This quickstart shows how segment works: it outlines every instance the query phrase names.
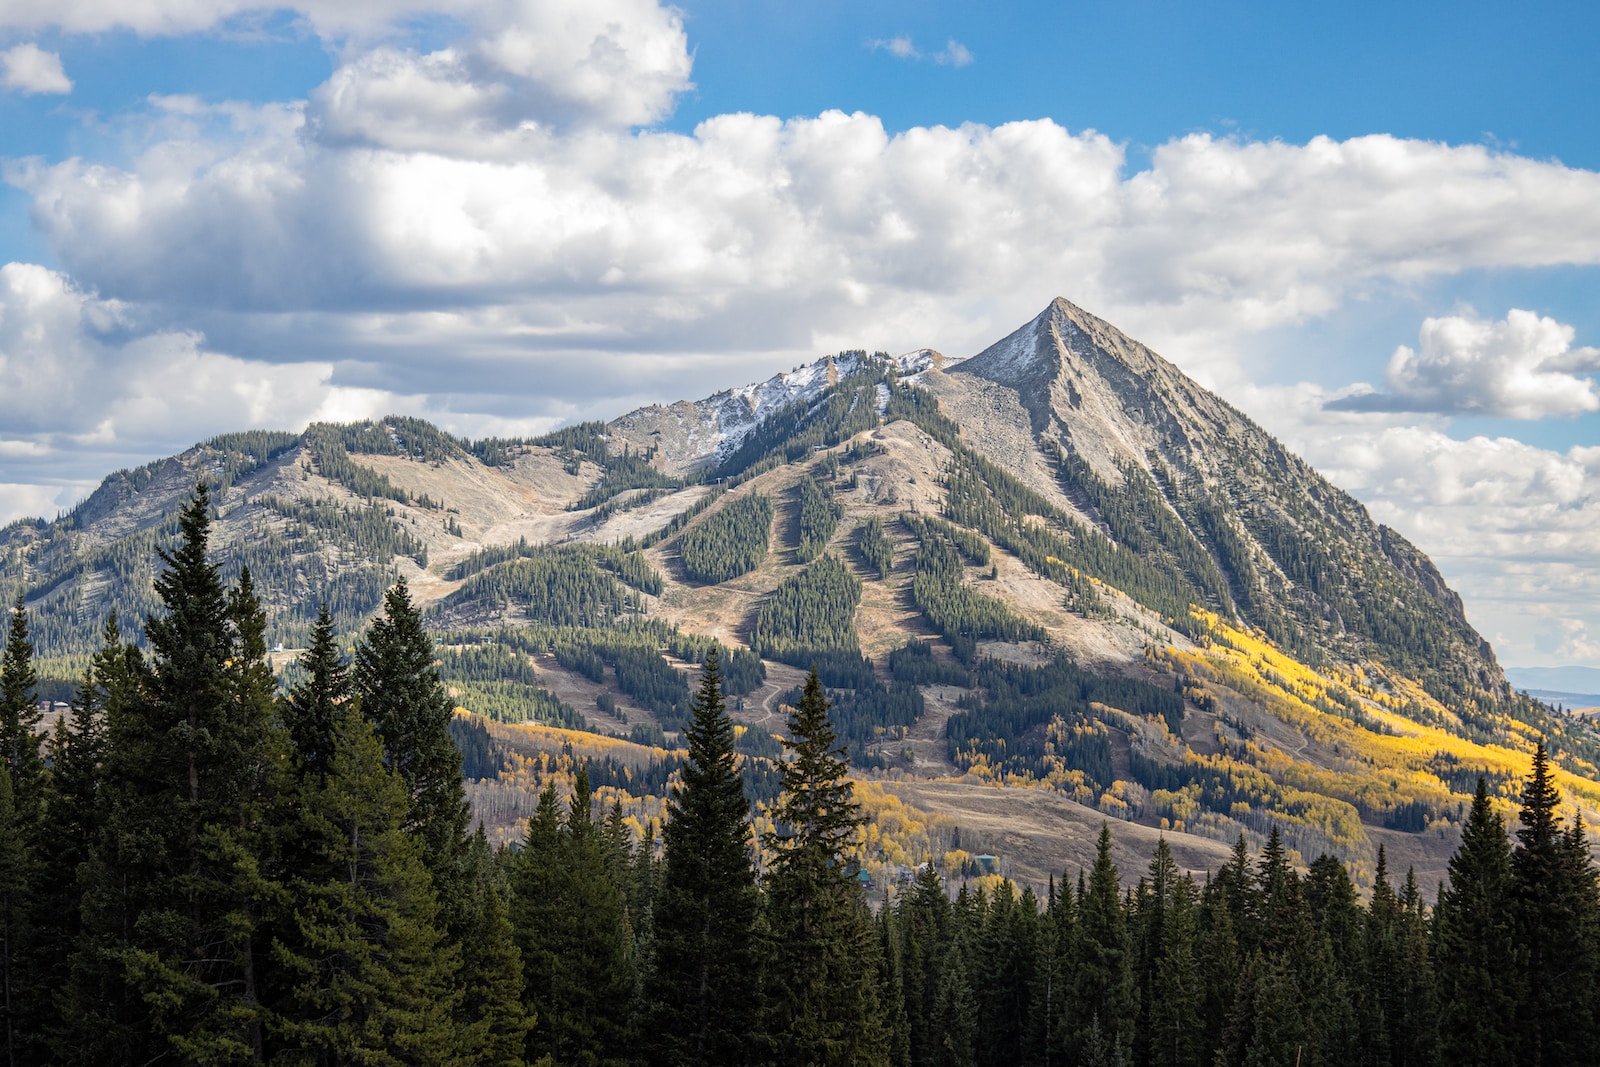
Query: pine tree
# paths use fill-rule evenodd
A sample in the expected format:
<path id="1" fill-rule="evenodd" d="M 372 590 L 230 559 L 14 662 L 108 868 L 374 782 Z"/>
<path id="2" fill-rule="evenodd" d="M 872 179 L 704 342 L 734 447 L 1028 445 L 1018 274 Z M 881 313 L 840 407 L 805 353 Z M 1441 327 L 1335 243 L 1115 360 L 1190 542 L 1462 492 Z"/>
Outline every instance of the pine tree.
<path id="1" fill-rule="evenodd" d="M 933 1004 L 931 1040 L 932 1054 L 929 1063 L 935 1067 L 969 1067 L 976 1062 L 978 1012 L 962 946 L 953 942 L 946 951 Z"/>
<path id="2" fill-rule="evenodd" d="M 3 656 L 0 660 L 0 757 L 10 773 L 16 809 L 20 818 L 26 821 L 34 817 L 41 803 L 40 787 L 44 771 L 40 748 L 43 738 L 38 729 L 41 717 L 35 696 L 37 681 L 25 607 L 20 594 L 11 614 Z"/>
<path id="3" fill-rule="evenodd" d="M 789 754 L 782 767 L 782 791 L 772 814 L 776 829 L 764 839 L 773 856 L 766 885 L 773 948 L 770 959 L 772 1006 L 771 1034 L 780 1063 L 814 1065 L 886 1063 L 887 1053 L 873 965 L 867 962 L 873 942 L 870 920 L 849 856 L 863 818 L 846 776 L 847 766 L 816 671 L 812 670 L 788 723 L 791 738 L 783 742 Z"/>
<path id="4" fill-rule="evenodd" d="M 524 967 L 524 995 L 528 1016 L 536 1021 L 529 1035 L 529 1061 L 548 1056 L 553 1063 L 560 1052 L 556 1008 L 560 978 L 562 926 L 566 920 L 566 882 L 568 877 L 562 854 L 562 825 L 554 782 L 548 782 L 539 795 L 534 815 L 530 819 L 522 848 L 515 854 L 511 866 L 513 930 Z"/>
<path id="5" fill-rule="evenodd" d="M 934 1062 L 933 1035 L 937 1023 L 936 1002 L 946 956 L 951 940 L 951 908 L 941 880 L 932 862 L 918 868 L 910 893 L 902 897 L 898 907 L 898 924 L 902 940 L 903 992 L 908 1023 L 909 1052 L 911 1063 L 919 1067 Z"/>
<path id="6" fill-rule="evenodd" d="M 1147 1062 L 1165 1067 L 1185 1067 L 1199 1062 L 1200 1034 L 1198 1024 L 1202 992 L 1195 953 L 1196 893 L 1191 879 L 1180 875 L 1165 838 L 1159 838 L 1149 877 L 1151 911 L 1140 909 L 1142 955 L 1147 957 L 1148 984 L 1142 995 L 1148 1038 Z"/>
<path id="7" fill-rule="evenodd" d="M 536 1021 L 526 1010 L 523 1000 L 523 967 L 505 902 L 488 869 L 480 867 L 476 881 L 477 905 L 475 919 L 463 944 L 464 1001 L 461 1008 L 462 1059 L 469 1063 L 483 1067 L 518 1067 L 525 1063 L 526 1038 Z"/>
<path id="8" fill-rule="evenodd" d="M 1088 1056 L 1091 1029 L 1099 1035 L 1097 1039 L 1105 1049 L 1130 1049 L 1137 1007 L 1137 991 L 1134 985 L 1132 949 L 1120 896 L 1118 871 L 1112 860 L 1109 827 L 1103 823 L 1097 846 L 1097 855 L 1086 893 L 1080 903 L 1073 1015 L 1082 1056 Z"/>
<path id="9" fill-rule="evenodd" d="M 1030 1046 L 1032 1059 L 1049 1067 L 1068 1062 L 1072 1026 L 1069 1012 L 1072 1003 L 1071 980 L 1074 971 L 1077 936 L 1077 901 L 1064 871 L 1059 889 L 1052 878 L 1049 884 L 1040 935 L 1032 999 Z"/>
<path id="10" fill-rule="evenodd" d="M 613 879 L 613 870 L 591 812 L 592 797 L 586 767 L 577 773 L 562 844 L 562 861 L 568 876 L 566 908 L 558 945 L 558 981 L 553 1022 L 561 1031 L 558 1047 L 588 1063 L 619 1063 L 632 1048 L 628 1011 L 635 984 L 632 937 L 622 889 Z"/>
<path id="11" fill-rule="evenodd" d="M 448 731 L 454 709 L 434 663 L 434 648 L 402 577 L 384 596 L 384 616 L 373 621 L 356 651 L 352 679 L 364 714 L 373 722 L 384 745 L 387 765 L 397 772 L 407 788 L 406 831 L 419 835 L 442 902 L 446 906 L 445 927 L 457 934 L 464 917 L 454 904 L 467 898 L 464 863 L 469 813 L 461 775 L 461 757 Z"/>
<path id="12" fill-rule="evenodd" d="M 35 990 L 28 983 L 27 952 L 33 942 L 31 894 L 36 884 L 33 856 L 27 846 L 27 829 L 15 805 L 10 769 L 0 760 L 0 1009 L 4 1014 L 3 1041 L 7 1065 L 29 1062 L 29 1053 L 34 1052 L 30 1028 L 35 1022 L 30 999 Z"/>
<path id="13" fill-rule="evenodd" d="M 1560 799 L 1542 742 L 1536 747 L 1531 774 L 1523 789 L 1516 848 L 1511 857 L 1514 922 L 1517 938 L 1525 952 L 1525 994 L 1519 1014 L 1519 1060 L 1534 1067 L 1581 1062 L 1594 1048 L 1593 982 L 1596 968 L 1594 935 L 1597 916 L 1595 873 L 1586 853 L 1561 829 Z"/>
<path id="14" fill-rule="evenodd" d="M 339 652 L 328 607 L 325 601 L 320 606 L 309 646 L 298 662 L 305 676 L 289 693 L 283 703 L 283 716 L 294 758 L 303 775 L 320 780 L 325 778 L 332 759 L 335 730 L 342 717 L 341 706 L 350 697 L 352 689 L 349 666 Z"/>
<path id="15" fill-rule="evenodd" d="M 725 711 L 716 647 L 707 654 L 692 717 L 683 734 L 689 753 L 682 767 L 682 784 L 673 790 L 663 834 L 664 854 L 660 882 L 653 908 L 653 964 L 646 986 L 651 1064 L 672 1065 L 711 1062 L 733 1065 L 747 1061 L 757 1010 L 750 977 L 756 972 L 754 941 L 758 900 L 752 864 L 748 804 L 735 760 L 732 724 Z"/>
<path id="16" fill-rule="evenodd" d="M 46 781 L 45 819 L 41 829 L 39 889 L 34 894 L 40 942 L 48 950 L 39 970 L 42 989 L 63 990 L 69 983 L 71 954 L 83 932 L 79 867 L 86 863 L 104 822 L 99 793 L 100 764 L 104 757 L 103 688 L 95 681 L 95 672 L 108 655 L 121 655 L 120 638 L 113 617 L 106 627 L 107 648 L 98 653 L 74 693 L 69 714 L 58 719 L 49 744 L 50 766 Z M 53 1005 L 47 1025 L 56 1030 Z"/>
<path id="17" fill-rule="evenodd" d="M 147 619 L 148 667 L 127 661 L 139 674 L 107 711 L 106 825 L 90 857 L 84 907 L 87 940 L 76 955 L 67 1027 L 82 1036 L 81 1055 L 97 1060 L 143 1062 L 164 1057 L 220 1061 L 261 1055 L 261 1011 L 256 994 L 257 931 L 262 903 L 274 893 L 261 879 L 265 835 L 262 783 L 281 757 L 270 722 L 272 678 L 264 663 L 263 620 L 246 572 L 230 597 L 208 557 L 209 498 L 202 484 L 180 515 L 181 540 L 175 551 L 160 553 L 165 568 L 155 584 L 164 611 Z"/>
<path id="18" fill-rule="evenodd" d="M 1404 952 L 1401 933 L 1401 903 L 1389 880 L 1385 847 L 1380 844 L 1371 899 L 1368 906 L 1363 935 L 1363 955 L 1365 963 L 1359 1011 L 1362 1028 L 1362 1054 L 1369 1062 L 1393 1062 L 1396 1030 L 1402 1014 Z"/>
<path id="19" fill-rule="evenodd" d="M 405 788 L 399 778 L 384 766 L 382 748 L 369 723 L 347 705 L 336 724 L 326 782 L 311 793 L 298 827 L 316 863 L 290 884 L 292 938 L 277 943 L 274 961 L 292 977 L 291 1003 L 276 1022 L 283 1055 L 317 1064 L 370 1063 L 453 1063 L 459 1043 L 452 1021 L 460 956 L 437 927 L 438 905 L 421 852 L 421 842 L 403 830 Z"/>
<path id="20" fill-rule="evenodd" d="M 590 810 L 592 801 L 586 768 L 579 768 L 565 821 L 560 816 L 553 783 L 542 792 L 524 844 L 513 865 L 513 924 L 525 969 L 524 987 L 529 1012 L 538 1018 L 529 1040 L 529 1060 L 549 1056 L 554 1063 L 616 1063 L 625 1058 L 632 1045 L 629 1012 L 636 977 L 633 942 L 623 891 L 613 880 L 612 867 Z"/>
<path id="21" fill-rule="evenodd" d="M 1510 877 L 1510 840 L 1504 821 L 1489 803 L 1488 783 L 1480 775 L 1467 822 L 1461 830 L 1461 845 L 1450 859 L 1450 887 L 1441 893 L 1434 914 L 1434 948 L 1440 988 L 1440 1034 L 1444 1061 L 1464 1067 L 1508 1067 L 1518 1061 L 1514 1038 L 1518 996 L 1517 979 L 1523 973 L 1512 928 L 1512 881 Z"/>
<path id="22" fill-rule="evenodd" d="M 45 1017 L 44 988 L 41 977 L 39 914 L 35 898 L 41 887 L 39 840 L 43 810 L 44 763 L 40 753 L 40 713 L 35 701 L 36 676 L 24 602 L 19 594 L 12 613 L 0 669 L 0 765 L 5 771 L 4 811 L 0 813 L 4 871 L 0 873 L 0 1008 L 5 1014 L 4 1047 L 10 1063 L 25 1062 L 38 1053 L 36 1042 Z"/>

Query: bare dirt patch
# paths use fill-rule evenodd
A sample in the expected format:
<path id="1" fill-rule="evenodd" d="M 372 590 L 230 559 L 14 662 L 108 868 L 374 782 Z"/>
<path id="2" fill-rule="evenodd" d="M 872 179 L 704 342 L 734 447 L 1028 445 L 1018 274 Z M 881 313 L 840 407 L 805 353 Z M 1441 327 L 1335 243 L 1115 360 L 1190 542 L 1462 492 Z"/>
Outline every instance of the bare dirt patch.
<path id="1" fill-rule="evenodd" d="M 1108 819 L 1100 812 L 1045 789 L 1005 788 L 964 782 L 882 781 L 883 787 L 919 809 L 951 816 L 962 830 L 963 842 L 993 849 L 1007 874 L 1021 884 L 1041 890 L 1052 876 L 1059 882 L 1064 875 L 1075 880 L 1080 869 L 1087 871 L 1093 864 L 1101 825 L 1110 826 L 1114 857 L 1124 886 L 1133 884 L 1147 868 L 1161 832 L 1155 828 Z M 1197 873 L 1217 870 L 1228 859 L 1229 846 L 1210 839 L 1168 831 L 1164 835 L 1180 868 Z"/>

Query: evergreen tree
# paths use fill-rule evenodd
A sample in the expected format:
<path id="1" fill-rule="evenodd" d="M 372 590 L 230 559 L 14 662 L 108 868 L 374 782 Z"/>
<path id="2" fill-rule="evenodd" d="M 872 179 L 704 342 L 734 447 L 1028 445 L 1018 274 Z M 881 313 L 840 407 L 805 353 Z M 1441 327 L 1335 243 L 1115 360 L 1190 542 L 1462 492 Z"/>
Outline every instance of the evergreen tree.
<path id="1" fill-rule="evenodd" d="M 1525 993 L 1519 1014 L 1518 1038 L 1520 1062 L 1536 1066 L 1581 1062 L 1594 1048 L 1593 986 L 1596 963 L 1595 929 L 1597 911 L 1595 873 L 1584 847 L 1561 829 L 1560 798 L 1542 742 L 1536 747 L 1531 774 L 1523 789 L 1516 848 L 1511 857 L 1514 928 L 1525 953 Z"/>
<path id="2" fill-rule="evenodd" d="M 1077 938 L 1077 900 L 1064 872 L 1060 887 L 1051 879 L 1046 896 L 1045 911 L 1041 925 L 1034 980 L 1029 1045 L 1032 1059 L 1048 1066 L 1068 1062 L 1072 1032 L 1070 1014 L 1071 998 L 1071 979 L 1074 969 Z"/>
<path id="3" fill-rule="evenodd" d="M 683 734 L 689 751 L 668 806 L 661 877 L 653 909 L 653 963 L 645 989 L 651 1020 L 648 1030 L 651 1063 L 669 1065 L 712 1062 L 733 1065 L 747 1061 L 757 1010 L 750 977 L 756 972 L 754 933 L 759 902 L 752 868 L 748 804 L 735 760 L 732 724 L 725 711 L 716 647 L 708 651 L 691 719 Z"/>
<path id="4" fill-rule="evenodd" d="M 438 906 L 418 840 L 403 831 L 404 783 L 384 766 L 382 747 L 369 724 L 347 705 L 335 727 L 326 783 L 311 793 L 299 826 L 317 863 L 291 883 L 293 944 L 277 943 L 275 961 L 289 973 L 293 987 L 290 1007 L 277 1022 L 284 1056 L 316 1064 L 373 1063 L 447 1064 L 454 1062 L 458 1040 L 452 1021 L 460 953 L 446 942 L 437 925 Z"/>
<path id="5" fill-rule="evenodd" d="M 4 1047 L 10 1063 L 25 1062 L 38 1054 L 37 1040 L 45 1016 L 44 987 L 42 983 L 37 898 L 42 886 L 38 846 L 43 804 L 44 763 L 40 753 L 39 710 L 35 701 L 36 676 L 25 608 L 20 594 L 13 609 L 0 668 L 0 767 L 5 768 L 3 809 L 0 813 L 0 863 L 5 867 L 0 873 L 0 1009 L 5 1013 Z"/>
<path id="6" fill-rule="evenodd" d="M 464 918 L 457 905 L 467 898 L 464 859 L 469 814 L 461 776 L 461 758 L 448 731 L 455 709 L 439 677 L 433 646 L 402 577 L 384 596 L 384 616 L 374 620 L 355 654 L 353 681 L 364 714 L 374 723 L 384 746 L 387 765 L 397 773 L 407 788 L 406 830 L 419 836 L 440 897 L 446 908 L 445 928 L 457 933 Z"/>
<path id="7" fill-rule="evenodd" d="M 929 1062 L 935 1067 L 969 1067 L 976 1062 L 978 1012 L 962 946 L 953 942 L 946 951 L 933 1004 L 931 1037 L 932 1056 Z"/>
<path id="8" fill-rule="evenodd" d="M 1161 838 L 1150 868 L 1150 898 L 1153 914 L 1141 914 L 1143 952 L 1148 955 L 1149 983 L 1142 998 L 1148 1035 L 1147 1062 L 1162 1067 L 1187 1067 L 1199 1063 L 1201 1034 L 1198 1024 L 1202 993 L 1196 955 L 1196 893 L 1191 879 L 1180 875 L 1165 839 Z"/>
<path id="9" fill-rule="evenodd" d="M 1106 1049 L 1130 1050 L 1137 1009 L 1137 991 L 1134 985 L 1132 948 L 1120 896 L 1118 871 L 1112 860 L 1109 827 L 1103 823 L 1097 846 L 1097 855 L 1087 889 L 1078 906 L 1079 919 L 1073 1014 L 1081 1056 L 1089 1057 L 1091 1030 L 1099 1047 Z"/>
<path id="10" fill-rule="evenodd" d="M 901 898 L 898 908 L 898 923 L 902 941 L 903 995 L 907 1017 L 910 1062 L 918 1067 L 934 1063 L 936 1042 L 933 1036 L 938 1022 L 936 1003 L 947 953 L 952 937 L 950 904 L 939 876 L 931 862 L 919 867 L 910 892 Z"/>
<path id="11" fill-rule="evenodd" d="M 565 889 L 566 875 L 562 854 L 561 817 L 554 782 L 548 782 L 539 795 L 534 815 L 530 819 L 522 848 L 516 853 L 511 865 L 513 928 L 524 968 L 524 994 L 528 1017 L 535 1019 L 535 1028 L 529 1033 L 529 1061 L 548 1056 L 553 1063 L 560 1049 L 555 1013 L 560 978 L 560 935 L 567 905 Z"/>
<path id="12" fill-rule="evenodd" d="M 770 1031 L 779 1063 L 802 1065 L 881 1064 L 888 1060 L 874 967 L 870 961 L 873 936 L 861 891 L 848 855 L 862 821 L 847 775 L 847 762 L 828 714 L 829 704 L 814 669 L 788 722 L 791 737 L 783 742 L 789 754 L 782 767 L 782 792 L 773 811 L 774 830 L 764 841 L 773 855 L 766 886 L 773 948 L 770 957 L 772 1008 Z"/>
<path id="13" fill-rule="evenodd" d="M 906 1012 L 904 946 L 895 909 L 889 906 L 887 900 L 877 915 L 877 926 L 882 964 L 879 984 L 882 991 L 882 1004 L 888 1041 L 888 1062 L 891 1067 L 909 1067 L 911 1061 L 909 1020 Z"/>
<path id="14" fill-rule="evenodd" d="M 590 810 L 592 801 L 586 769 L 579 769 L 566 820 L 559 817 L 553 788 L 546 787 L 530 824 L 526 842 L 512 872 L 516 904 L 514 923 L 526 970 L 525 988 L 531 1013 L 538 1017 L 530 1038 L 530 1059 L 549 1054 L 554 1063 L 606 1064 L 623 1062 L 632 1046 L 628 1009 L 636 985 L 632 941 L 622 888 L 613 881 L 612 868 Z"/>
<path id="15" fill-rule="evenodd" d="M 27 952 L 33 942 L 31 894 L 36 885 L 33 858 L 27 846 L 27 831 L 14 802 L 11 774 L 4 761 L 0 761 L 0 1009 L 4 1014 L 4 1050 L 7 1065 L 29 1062 L 34 1051 L 31 1027 L 37 1022 L 31 999 L 36 990 L 28 983 Z"/>
<path id="16" fill-rule="evenodd" d="M 309 646 L 298 662 L 305 676 L 288 694 L 283 703 L 283 716 L 294 756 L 302 776 L 311 776 L 319 782 L 326 777 L 332 759 L 335 731 L 342 718 L 341 705 L 350 698 L 352 686 L 349 666 L 339 652 L 331 616 L 325 601 L 320 607 Z"/>
<path id="17" fill-rule="evenodd" d="M 1369 1062 L 1389 1064 L 1394 1061 L 1396 1029 L 1403 1014 L 1404 960 L 1401 925 L 1401 903 L 1389 880 L 1385 847 L 1380 844 L 1371 900 L 1368 905 L 1363 934 L 1363 956 L 1365 963 L 1359 1012 L 1362 1028 L 1362 1055 Z"/>
<path id="18" fill-rule="evenodd" d="M 462 946 L 465 995 L 461 1007 L 462 1058 L 465 1062 L 483 1067 L 520 1067 L 524 1062 L 527 1036 L 536 1021 L 526 1010 L 523 999 L 523 968 L 504 896 L 493 875 L 492 862 L 487 856 L 487 845 L 480 834 L 474 843 L 483 858 L 476 865 L 474 919 Z"/>
<path id="19" fill-rule="evenodd" d="M 175 551 L 160 553 L 165 568 L 155 584 L 164 612 L 148 618 L 145 631 L 152 657 L 107 718 L 106 825 L 91 853 L 84 905 L 86 940 L 76 955 L 67 1027 L 82 1036 L 81 1054 L 95 1061 L 144 1062 L 165 1057 L 216 1062 L 260 1056 L 263 1047 L 256 979 L 261 904 L 275 893 L 261 878 L 265 842 L 263 782 L 280 757 L 270 723 L 271 676 L 265 665 L 262 616 L 245 572 L 231 597 L 208 558 L 209 498 L 202 484 L 180 515 L 181 540 Z"/>
<path id="20" fill-rule="evenodd" d="M 11 776 L 14 799 L 18 816 L 26 822 L 36 816 L 41 802 L 40 788 L 44 770 L 40 749 L 43 738 L 38 729 L 41 717 L 35 694 L 38 679 L 33 664 L 33 650 L 29 635 L 26 609 L 20 594 L 11 613 L 3 655 L 0 659 L 0 761 L 4 762 Z"/>
<path id="21" fill-rule="evenodd" d="M 39 972 L 42 990 L 59 991 L 69 986 L 71 954 L 83 932 L 79 873 L 99 835 L 104 820 L 99 788 L 100 766 L 104 757 L 105 737 L 103 706 L 106 691 L 96 680 L 96 671 L 111 675 L 124 652 L 113 614 L 106 627 L 106 647 L 97 654 L 74 693 L 69 714 L 58 719 L 49 744 L 50 767 L 46 782 L 45 818 L 41 831 L 39 855 L 40 879 L 35 898 L 40 941 L 47 951 Z M 47 1015 L 50 1028 L 56 1029 L 53 1007 Z M 60 1041 L 68 1036 L 58 1033 L 51 1036 Z"/>
<path id="22" fill-rule="evenodd" d="M 1479 777 L 1473 804 L 1459 846 L 1449 862 L 1449 885 L 1441 894 L 1434 916 L 1433 930 L 1439 982 L 1441 1048 L 1445 1062 L 1466 1067 L 1509 1067 L 1519 1061 L 1513 1036 L 1518 998 L 1517 980 L 1523 972 L 1513 928 L 1511 846 L 1504 822 L 1490 804 L 1485 777 Z"/>

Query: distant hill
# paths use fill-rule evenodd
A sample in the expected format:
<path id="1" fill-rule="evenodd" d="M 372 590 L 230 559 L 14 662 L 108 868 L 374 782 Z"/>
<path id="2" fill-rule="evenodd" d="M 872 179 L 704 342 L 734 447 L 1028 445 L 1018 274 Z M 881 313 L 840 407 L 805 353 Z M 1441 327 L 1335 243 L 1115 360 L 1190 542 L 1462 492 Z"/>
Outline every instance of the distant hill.
<path id="1" fill-rule="evenodd" d="M 1549 740 L 1569 792 L 1588 810 L 1600 809 L 1600 736 L 1515 690 L 1529 675 L 1507 676 L 1428 557 L 1230 405 L 1106 322 L 1060 299 L 1030 322 L 971 359 L 847 351 L 761 383 L 524 440 L 461 440 L 411 417 L 224 435 L 146 467 L 114 474 L 67 516 L 0 529 L 0 596 L 25 598 L 46 676 L 69 679 L 83 666 L 111 609 L 134 631 L 151 606 L 157 547 L 172 542 L 176 507 L 200 478 L 216 489 L 215 545 L 229 574 L 248 565 L 269 607 L 269 641 L 296 649 L 323 600 L 353 638 L 398 575 L 428 607 L 444 673 L 462 707 L 505 725 L 542 724 L 545 732 L 470 734 L 478 812 L 512 835 L 547 760 L 528 755 L 542 743 L 572 750 L 572 730 L 630 739 L 630 762 L 594 775 L 650 812 L 668 776 L 667 749 L 688 710 L 690 670 L 714 640 L 732 654 L 727 673 L 757 796 L 767 787 L 784 705 L 810 665 L 820 669 L 859 772 L 933 820 L 965 820 L 1028 854 L 1017 870 L 1045 871 L 1049 844 L 1024 826 L 1039 804 L 989 805 L 976 785 L 1048 790 L 1050 818 L 1081 844 L 1102 817 L 1220 844 L 1278 827 L 1303 859 L 1334 850 L 1365 871 L 1383 842 L 1394 864 L 1438 875 L 1479 774 L 1509 805 L 1536 737 Z M 953 824 L 939 823 L 939 848 L 955 856 Z"/>

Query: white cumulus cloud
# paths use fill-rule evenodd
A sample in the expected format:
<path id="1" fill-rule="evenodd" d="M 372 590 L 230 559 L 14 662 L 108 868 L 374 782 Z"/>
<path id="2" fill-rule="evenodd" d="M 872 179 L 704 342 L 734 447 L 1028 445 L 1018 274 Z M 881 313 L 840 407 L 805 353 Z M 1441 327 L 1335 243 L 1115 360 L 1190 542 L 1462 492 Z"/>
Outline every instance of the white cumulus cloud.
<path id="1" fill-rule="evenodd" d="M 0 394 L 6 398 L 4 423 L 0 427 L 0 522 L 47 499 L 57 504 L 59 492 L 37 482 L 32 490 L 6 476 L 54 466 L 63 451 L 86 450 L 98 456 L 126 456 L 163 451 L 227 429 L 260 426 L 300 426 L 315 418 L 377 414 L 397 400 L 388 394 L 331 385 L 332 365 L 323 361 L 267 365 L 208 350 L 197 333 L 151 328 L 138 308 L 83 292 L 59 273 L 40 266 L 13 262 L 0 267 Z"/>
<path id="2" fill-rule="evenodd" d="M 1512 309 L 1504 320 L 1488 321 L 1471 314 L 1427 318 L 1421 327 L 1419 347 L 1398 346 L 1389 361 L 1386 378 L 1389 392 L 1362 391 L 1335 401 L 1332 407 L 1350 410 L 1432 412 L 1450 414 L 1473 414 L 1529 419 L 1600 411 L 1600 387 L 1587 375 L 1600 370 L 1600 349 L 1589 347 L 1574 348 L 1575 328 L 1527 310 Z"/>
<path id="3" fill-rule="evenodd" d="M 33 43 L 22 43 L 0 53 L 0 85 L 27 95 L 44 94 L 66 94 L 71 92 L 73 84 L 64 71 L 59 54 L 43 50 Z"/>

